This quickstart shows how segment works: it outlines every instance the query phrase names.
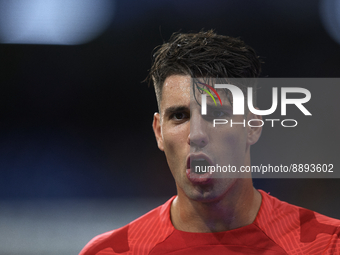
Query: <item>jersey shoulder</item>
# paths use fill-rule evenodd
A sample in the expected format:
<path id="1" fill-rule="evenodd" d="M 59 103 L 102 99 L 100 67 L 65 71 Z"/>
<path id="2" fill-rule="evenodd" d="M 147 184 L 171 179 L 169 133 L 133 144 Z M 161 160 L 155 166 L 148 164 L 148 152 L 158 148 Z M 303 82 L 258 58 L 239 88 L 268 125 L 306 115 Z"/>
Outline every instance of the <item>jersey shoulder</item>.
<path id="1" fill-rule="evenodd" d="M 170 220 L 170 206 L 174 196 L 164 204 L 156 208 L 121 228 L 104 233 L 93 238 L 82 250 L 78 255 L 102 255 L 125 254 L 134 254 L 138 253 L 145 254 L 150 250 L 158 243 L 162 241 L 171 234 L 174 229 Z"/>
<path id="2" fill-rule="evenodd" d="M 93 238 L 82 250 L 78 255 L 83 255 L 116 254 L 125 253 L 123 252 L 129 251 L 128 236 L 127 237 L 129 225 L 127 225 L 119 229 L 110 231 L 99 235 Z"/>
<path id="3" fill-rule="evenodd" d="M 287 203 L 279 200 L 269 195 L 263 191 L 260 191 L 263 199 L 261 207 L 257 217 L 254 223 L 269 237 L 285 249 L 288 254 L 298 254 L 302 252 L 305 254 L 329 254 L 340 253 L 340 220 L 325 216 L 310 210 Z"/>

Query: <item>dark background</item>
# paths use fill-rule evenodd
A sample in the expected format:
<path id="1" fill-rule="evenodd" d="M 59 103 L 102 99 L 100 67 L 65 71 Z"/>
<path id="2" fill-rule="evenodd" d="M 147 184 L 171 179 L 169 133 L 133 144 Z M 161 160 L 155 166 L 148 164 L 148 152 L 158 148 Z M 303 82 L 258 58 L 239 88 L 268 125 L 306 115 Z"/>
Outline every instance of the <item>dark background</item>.
<path id="1" fill-rule="evenodd" d="M 115 16 L 109 28 L 97 38 L 86 44 L 73 46 L 0 44 L 0 107 L 1 111 L 0 134 L 0 200 L 17 200 L 79 198 L 95 198 L 170 197 L 176 193 L 174 181 L 168 169 L 164 155 L 157 148 L 151 126 L 152 118 L 157 106 L 153 88 L 142 82 L 146 77 L 151 64 L 152 50 L 177 31 L 196 32 L 202 29 L 215 29 L 217 33 L 239 37 L 255 49 L 264 62 L 262 77 L 338 77 L 340 68 L 340 45 L 330 37 L 322 22 L 319 8 L 320 2 L 316 0 L 302 1 L 253 1 L 249 0 L 233 1 L 130 1 L 116 1 Z M 283 200 L 335 217 L 340 218 L 338 198 L 340 188 L 338 179 L 254 179 L 254 185 Z M 259 145 L 254 148 L 256 156 L 265 158 Z M 321 154 L 327 154 L 330 147 L 319 148 Z M 262 138 L 265 144 L 270 140 L 264 132 Z M 322 129 L 316 129 L 315 134 L 322 133 Z M 312 98 L 317 100 L 318 95 L 313 93 Z M 339 115 L 335 108 L 333 118 Z"/>

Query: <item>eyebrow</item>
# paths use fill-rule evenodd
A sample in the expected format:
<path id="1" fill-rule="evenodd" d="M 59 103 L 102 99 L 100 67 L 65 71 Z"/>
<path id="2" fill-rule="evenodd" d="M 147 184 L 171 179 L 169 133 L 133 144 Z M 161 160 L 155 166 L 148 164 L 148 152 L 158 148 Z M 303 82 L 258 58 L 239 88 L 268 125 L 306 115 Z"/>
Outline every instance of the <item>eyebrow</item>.
<path id="1" fill-rule="evenodd" d="M 212 104 L 207 104 L 207 109 L 213 110 L 217 110 L 224 109 L 222 110 L 232 111 L 232 106 L 228 105 L 219 106 L 219 105 L 216 106 Z"/>
<path id="2" fill-rule="evenodd" d="M 186 111 L 190 111 L 189 107 L 181 105 L 177 106 L 173 106 L 166 108 L 164 112 L 164 116 L 168 116 L 174 113 L 179 112 Z"/>

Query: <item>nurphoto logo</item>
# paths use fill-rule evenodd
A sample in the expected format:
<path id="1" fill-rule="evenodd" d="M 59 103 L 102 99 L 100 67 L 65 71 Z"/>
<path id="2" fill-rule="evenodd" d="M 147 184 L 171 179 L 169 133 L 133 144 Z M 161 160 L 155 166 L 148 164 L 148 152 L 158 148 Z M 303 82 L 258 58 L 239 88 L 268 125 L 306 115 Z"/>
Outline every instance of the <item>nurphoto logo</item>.
<path id="1" fill-rule="evenodd" d="M 215 84 L 214 88 L 206 83 L 197 82 L 209 88 L 206 89 L 199 87 L 198 88 L 207 93 L 201 95 L 201 115 L 207 115 L 207 94 L 213 99 L 215 105 L 217 105 L 216 101 L 210 90 L 216 95 L 220 102 L 221 106 L 222 106 L 221 98 L 215 89 L 228 89 L 232 95 L 233 101 L 232 107 L 233 109 L 233 115 L 244 115 L 245 98 L 242 90 L 237 86 L 230 84 Z M 311 94 L 309 90 L 299 87 L 281 87 L 281 116 L 287 116 L 287 111 L 286 109 L 288 104 L 294 105 L 306 116 L 310 116 L 312 115 L 303 104 L 307 103 L 311 98 Z M 249 111 L 256 115 L 261 115 L 261 116 L 273 114 L 276 110 L 278 106 L 278 87 L 272 87 L 272 104 L 270 108 L 265 110 L 255 109 L 253 102 L 253 87 L 247 87 L 247 103 Z M 280 121 L 283 127 L 295 127 L 299 123 L 294 119 L 286 119 L 282 120 L 278 119 L 267 119 L 263 120 L 257 119 L 251 119 L 247 121 L 248 126 L 255 127 L 260 127 L 264 125 L 265 121 L 270 121 L 273 128 L 276 121 Z M 228 123 L 232 126 L 238 124 L 246 125 L 246 119 L 242 122 L 233 122 L 226 119 L 213 119 L 213 126 L 219 125 L 223 125 Z M 287 98 L 288 93 L 299 93 L 305 96 L 301 98 Z M 293 125 L 288 125 L 287 122 L 293 122 Z M 251 125 L 258 122 L 258 126 Z"/>

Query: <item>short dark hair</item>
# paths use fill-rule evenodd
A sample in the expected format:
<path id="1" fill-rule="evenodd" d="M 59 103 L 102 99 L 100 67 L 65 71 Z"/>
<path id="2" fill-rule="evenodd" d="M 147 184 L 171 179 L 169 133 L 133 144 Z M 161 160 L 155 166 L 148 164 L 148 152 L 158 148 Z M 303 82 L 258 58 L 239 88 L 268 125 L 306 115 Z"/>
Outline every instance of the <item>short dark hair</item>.
<path id="1" fill-rule="evenodd" d="M 217 34 L 212 30 L 207 31 L 202 31 L 198 33 L 173 33 L 168 42 L 157 47 L 153 56 L 154 60 L 149 75 L 149 80 L 153 81 L 158 104 L 160 106 L 161 97 L 163 84 L 166 78 L 172 75 L 188 75 L 194 78 L 204 77 L 219 78 L 257 78 L 261 70 L 261 63 L 259 58 L 251 47 L 247 45 L 240 39 Z"/>

